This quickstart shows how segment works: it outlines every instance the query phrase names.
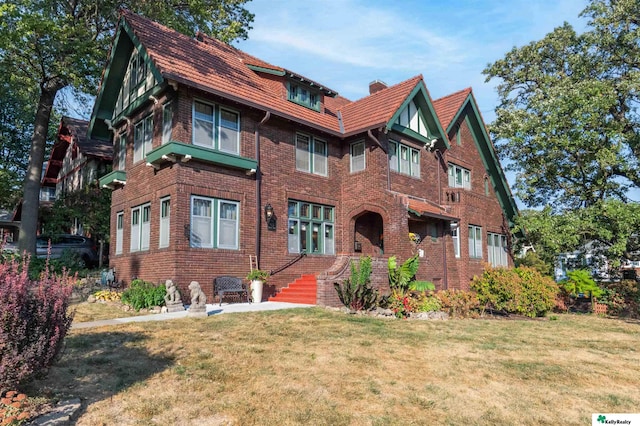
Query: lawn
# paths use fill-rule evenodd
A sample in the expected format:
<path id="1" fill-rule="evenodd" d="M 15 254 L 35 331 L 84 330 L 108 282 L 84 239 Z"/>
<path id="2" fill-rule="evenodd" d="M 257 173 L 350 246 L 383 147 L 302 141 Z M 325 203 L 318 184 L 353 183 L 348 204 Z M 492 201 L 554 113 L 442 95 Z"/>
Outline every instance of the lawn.
<path id="1" fill-rule="evenodd" d="M 68 335 L 64 355 L 45 380 L 33 384 L 29 396 L 82 397 L 84 404 L 77 425 L 253 425 L 336 425 L 479 424 L 590 424 L 592 413 L 638 412 L 640 405 L 640 323 L 592 316 L 558 315 L 556 320 L 497 320 L 493 319 L 432 321 L 384 320 L 313 308 L 221 315 L 200 319 L 184 319 L 75 330 Z"/>

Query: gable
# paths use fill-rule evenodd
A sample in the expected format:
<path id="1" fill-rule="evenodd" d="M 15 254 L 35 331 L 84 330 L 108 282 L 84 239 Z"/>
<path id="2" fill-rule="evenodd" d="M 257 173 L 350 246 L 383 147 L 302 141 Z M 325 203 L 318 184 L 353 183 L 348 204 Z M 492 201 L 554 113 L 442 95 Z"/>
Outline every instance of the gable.
<path id="1" fill-rule="evenodd" d="M 419 141 L 432 148 L 435 144 L 434 139 L 440 141 L 445 148 L 449 148 L 447 133 L 443 129 L 424 85 L 420 82 L 415 87 L 400 106 L 395 112 L 387 124 L 387 129 L 396 131 Z"/>
<path id="2" fill-rule="evenodd" d="M 89 137 L 102 140 L 110 140 L 111 136 L 110 127 L 113 120 L 126 115 L 149 100 L 149 96 L 156 94 L 163 88 L 164 79 L 151 60 L 146 50 L 136 36 L 126 20 L 121 19 L 114 41 L 108 65 L 104 72 L 102 82 L 96 100 L 89 125 Z"/>
<path id="3" fill-rule="evenodd" d="M 456 128 L 458 122 L 462 120 L 466 121 L 487 174 L 491 180 L 498 201 L 511 227 L 514 223 L 514 220 L 518 213 L 517 207 L 512 195 L 502 168 L 499 162 L 495 149 L 487 131 L 474 99 L 473 95 L 470 93 L 446 128 L 448 132 Z"/>

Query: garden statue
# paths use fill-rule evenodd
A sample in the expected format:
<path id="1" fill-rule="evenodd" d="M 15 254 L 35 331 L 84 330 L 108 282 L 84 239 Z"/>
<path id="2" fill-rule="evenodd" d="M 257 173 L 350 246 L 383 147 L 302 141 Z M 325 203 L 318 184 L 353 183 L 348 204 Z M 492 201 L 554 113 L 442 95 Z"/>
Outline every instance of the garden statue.
<path id="1" fill-rule="evenodd" d="M 189 316 L 207 316 L 206 309 L 206 296 L 202 290 L 199 283 L 196 281 L 192 281 L 189 286 L 191 293 L 191 304 L 189 310 Z"/>
<path id="2" fill-rule="evenodd" d="M 166 294 L 164 298 L 167 312 L 171 312 L 184 311 L 184 307 L 182 302 L 180 293 L 178 289 L 172 280 L 166 280 L 165 286 L 166 288 Z"/>

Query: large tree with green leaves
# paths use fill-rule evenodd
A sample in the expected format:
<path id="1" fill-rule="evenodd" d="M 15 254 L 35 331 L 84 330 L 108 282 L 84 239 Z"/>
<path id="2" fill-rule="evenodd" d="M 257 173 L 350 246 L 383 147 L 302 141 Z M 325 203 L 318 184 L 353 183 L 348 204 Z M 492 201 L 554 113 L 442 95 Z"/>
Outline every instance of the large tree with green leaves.
<path id="1" fill-rule="evenodd" d="M 125 8 L 153 19 L 188 35 L 193 35 L 198 30 L 228 42 L 238 38 L 246 38 L 254 16 L 243 7 L 247 0 L 191 0 L 187 2 L 175 0 L 159 1 L 133 0 L 110 0 L 99 2 L 84 0 L 0 0 L 0 69 L 11 70 L 14 87 L 33 88 L 37 93 L 37 99 L 33 109 L 35 113 L 30 144 L 29 160 L 23 185 L 22 220 L 19 243 L 22 250 L 35 252 L 35 239 L 39 201 L 39 190 L 47 136 L 47 130 L 56 97 L 63 88 L 70 88 L 87 93 L 95 93 L 103 70 L 114 31 L 117 25 L 120 9 Z"/>
<path id="2" fill-rule="evenodd" d="M 508 161 L 508 169 L 516 172 L 515 188 L 518 196 L 529 207 L 538 208 L 546 206 L 546 210 L 525 215 L 520 225 L 528 228 L 530 237 L 549 243 L 547 249 L 557 251 L 574 250 L 587 241 L 600 242 L 600 248 L 610 256 L 628 254 L 629 250 L 619 248 L 632 242 L 630 238 L 638 228 L 632 229 L 629 225 L 635 223 L 636 205 L 628 203 L 628 191 L 640 189 L 640 118 L 638 111 L 640 96 L 640 3 L 636 0 L 592 0 L 580 16 L 587 19 L 587 30 L 580 35 L 567 23 L 548 34 L 543 39 L 512 50 L 484 70 L 488 80 L 498 79 L 497 91 L 501 102 L 496 110 L 496 120 L 490 127 L 500 155 Z M 616 211 L 621 215 L 614 218 L 601 215 L 605 211 Z M 613 223 L 629 232 L 607 231 Z M 622 218 L 629 220 L 626 224 L 621 223 Z"/>

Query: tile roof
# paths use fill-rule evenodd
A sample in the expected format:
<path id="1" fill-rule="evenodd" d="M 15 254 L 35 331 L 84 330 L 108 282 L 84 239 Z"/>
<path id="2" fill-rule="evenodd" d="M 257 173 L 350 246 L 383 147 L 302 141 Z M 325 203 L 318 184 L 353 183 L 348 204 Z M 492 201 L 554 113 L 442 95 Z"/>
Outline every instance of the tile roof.
<path id="1" fill-rule="evenodd" d="M 339 96 L 324 96 L 324 111 L 318 112 L 286 100 L 284 91 L 275 92 L 259 72 L 253 71 L 248 65 L 286 73 L 305 80 L 324 90 L 330 90 L 320 84 L 287 70 L 256 58 L 234 47 L 200 33 L 196 38 L 191 38 L 126 10 L 122 15 L 163 77 L 250 105 L 340 136 L 370 129 L 387 123 L 416 85 L 422 81 L 422 76 L 417 76 L 354 102 Z M 342 129 L 338 115 L 342 115 Z"/>
<path id="2" fill-rule="evenodd" d="M 340 110 L 344 124 L 344 130 L 346 134 L 353 133 L 360 130 L 364 130 L 383 125 L 386 125 L 407 97 L 418 84 L 424 84 L 422 74 L 398 84 L 379 91 L 373 94 L 344 106 Z"/>
<path id="3" fill-rule="evenodd" d="M 425 201 L 420 201 L 412 198 L 408 198 L 408 204 L 407 208 L 412 211 L 418 213 L 419 215 L 431 217 L 448 220 L 458 220 L 460 219 L 453 216 L 443 207 L 436 204 Z"/>
<path id="4" fill-rule="evenodd" d="M 439 118 L 445 129 L 447 129 L 467 98 L 472 92 L 472 88 L 467 88 L 438 99 L 433 102 L 434 107 Z"/>

